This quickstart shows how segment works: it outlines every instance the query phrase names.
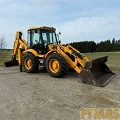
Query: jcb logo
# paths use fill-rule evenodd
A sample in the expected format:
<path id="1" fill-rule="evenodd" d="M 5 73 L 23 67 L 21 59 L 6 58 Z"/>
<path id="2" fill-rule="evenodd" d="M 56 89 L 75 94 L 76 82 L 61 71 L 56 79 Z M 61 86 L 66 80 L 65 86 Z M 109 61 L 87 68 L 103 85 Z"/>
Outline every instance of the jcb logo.
<path id="1" fill-rule="evenodd" d="M 120 120 L 120 108 L 82 108 L 80 111 L 80 120 Z"/>

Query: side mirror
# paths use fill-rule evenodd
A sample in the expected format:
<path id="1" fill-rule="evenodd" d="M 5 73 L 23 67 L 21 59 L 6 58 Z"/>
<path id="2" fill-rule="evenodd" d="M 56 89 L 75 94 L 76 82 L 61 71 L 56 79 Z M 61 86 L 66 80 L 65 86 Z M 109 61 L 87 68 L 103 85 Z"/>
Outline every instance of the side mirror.
<path id="1" fill-rule="evenodd" d="M 61 40 L 60 41 L 59 39 L 58 44 L 61 44 Z"/>
<path id="2" fill-rule="evenodd" d="M 61 32 L 57 33 L 60 35 L 61 35 Z"/>
<path id="3" fill-rule="evenodd" d="M 57 35 L 56 33 L 57 37 L 57 41 L 59 42 L 56 43 L 61 44 L 61 40 L 59 40 L 59 35 L 61 35 L 60 31 Z"/>

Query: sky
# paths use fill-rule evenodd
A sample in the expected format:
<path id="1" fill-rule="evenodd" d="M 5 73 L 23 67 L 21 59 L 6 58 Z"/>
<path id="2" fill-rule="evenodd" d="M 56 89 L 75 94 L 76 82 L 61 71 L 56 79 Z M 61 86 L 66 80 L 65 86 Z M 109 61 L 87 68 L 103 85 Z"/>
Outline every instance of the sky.
<path id="1" fill-rule="evenodd" d="M 57 34 L 60 30 L 61 34 L 60 39 L 63 44 L 74 42 L 84 41 L 88 40 L 89 41 L 94 41 L 97 43 L 103 40 L 111 39 L 113 38 L 120 39 L 120 0 L 0 0 L 0 35 L 4 35 L 6 40 L 7 46 L 7 48 L 12 48 L 13 46 L 16 31 L 22 31 L 24 39 L 27 41 L 27 30 L 29 27 L 36 26 L 48 26 L 55 27 Z"/>

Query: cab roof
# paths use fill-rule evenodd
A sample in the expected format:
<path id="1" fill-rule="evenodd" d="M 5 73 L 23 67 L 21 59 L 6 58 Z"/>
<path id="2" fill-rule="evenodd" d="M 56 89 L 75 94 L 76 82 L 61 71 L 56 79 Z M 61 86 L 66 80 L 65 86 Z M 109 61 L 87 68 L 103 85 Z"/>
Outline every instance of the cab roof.
<path id="1" fill-rule="evenodd" d="M 54 30 L 55 32 L 56 29 L 52 27 L 44 26 L 33 26 L 35 27 L 31 27 L 27 30 L 29 31 L 30 30 L 41 29 Z"/>

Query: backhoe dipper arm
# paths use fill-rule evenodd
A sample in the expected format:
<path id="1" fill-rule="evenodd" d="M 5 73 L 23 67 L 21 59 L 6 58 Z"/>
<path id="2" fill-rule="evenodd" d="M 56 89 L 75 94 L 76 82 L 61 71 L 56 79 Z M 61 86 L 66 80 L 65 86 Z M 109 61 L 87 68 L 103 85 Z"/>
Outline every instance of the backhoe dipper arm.
<path id="1" fill-rule="evenodd" d="M 22 71 L 22 52 L 27 49 L 27 44 L 25 40 L 23 39 L 22 38 L 22 33 L 18 31 L 17 30 L 16 35 L 13 48 L 12 59 L 10 61 L 6 62 L 5 61 L 5 66 L 8 67 L 13 66 L 20 65 L 20 71 Z M 18 55 L 18 60 L 16 60 L 16 55 Z"/>
<path id="2" fill-rule="evenodd" d="M 20 48 L 24 49 L 25 51 L 27 48 L 27 44 L 25 40 L 23 39 L 22 38 L 22 33 L 18 31 L 17 30 L 16 35 L 13 48 L 12 59 L 16 59 L 16 55 L 18 55 L 18 52 Z"/>

